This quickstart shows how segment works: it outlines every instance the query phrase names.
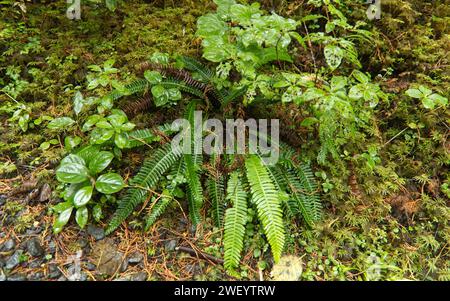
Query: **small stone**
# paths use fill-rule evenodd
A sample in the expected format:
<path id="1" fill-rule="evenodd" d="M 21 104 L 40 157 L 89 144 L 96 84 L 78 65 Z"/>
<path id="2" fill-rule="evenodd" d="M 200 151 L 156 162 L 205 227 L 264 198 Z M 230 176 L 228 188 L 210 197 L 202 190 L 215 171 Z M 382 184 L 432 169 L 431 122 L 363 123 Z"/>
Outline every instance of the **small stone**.
<path id="1" fill-rule="evenodd" d="M 54 254 L 56 251 L 56 244 L 52 239 L 48 244 L 48 251 L 50 254 Z"/>
<path id="2" fill-rule="evenodd" d="M 145 272 L 137 272 L 139 273 L 132 274 L 130 277 L 130 281 L 146 281 L 148 277 L 148 274 Z"/>
<path id="3" fill-rule="evenodd" d="M 44 202 L 50 199 L 51 195 L 52 192 L 50 187 L 47 183 L 42 186 L 40 194 L 39 199 L 40 202 Z"/>
<path id="4" fill-rule="evenodd" d="M 90 262 L 86 262 L 85 264 L 85 268 L 90 271 L 94 271 L 96 269 L 96 265 Z"/>
<path id="5" fill-rule="evenodd" d="M 0 258 L 0 269 L 2 269 L 6 264 L 5 260 L 1 257 Z"/>
<path id="6" fill-rule="evenodd" d="M 141 262 L 144 258 L 143 254 L 138 252 L 133 252 L 128 258 L 128 263 L 133 264 L 137 264 Z"/>
<path id="7" fill-rule="evenodd" d="M 101 240 L 105 237 L 105 233 L 103 229 L 99 227 L 92 225 L 88 225 L 87 230 L 88 234 L 92 236 L 97 241 Z"/>
<path id="8" fill-rule="evenodd" d="M 127 260 L 124 260 L 124 255 L 116 249 L 117 247 L 112 239 L 106 239 L 101 241 L 94 244 L 92 252 L 92 260 L 97 263 L 97 271 L 101 274 L 107 275 L 111 276 L 120 271 L 126 270 L 127 264 Z"/>
<path id="9" fill-rule="evenodd" d="M 15 275 L 10 275 L 7 280 L 10 281 L 26 281 L 27 279 L 25 275 L 23 274 L 13 274 Z"/>
<path id="10" fill-rule="evenodd" d="M 67 278 L 65 276 L 61 276 L 61 277 L 56 280 L 58 281 L 67 281 Z"/>
<path id="11" fill-rule="evenodd" d="M 40 272 L 36 272 L 38 273 L 34 273 L 28 276 L 28 280 L 33 281 L 42 280 L 40 279 L 44 278 L 44 273 Z"/>
<path id="12" fill-rule="evenodd" d="M 113 281 L 130 281 L 130 277 L 126 276 L 127 277 L 122 277 L 114 279 Z"/>
<path id="13" fill-rule="evenodd" d="M 35 260 L 29 263 L 29 268 L 35 269 L 38 268 L 43 264 L 43 260 L 42 259 L 38 259 L 36 260 Z"/>
<path id="14" fill-rule="evenodd" d="M 20 258 L 22 254 L 22 250 L 19 250 L 15 251 L 13 255 L 12 255 L 7 259 L 5 267 L 10 270 L 16 267 L 20 262 Z"/>
<path id="15" fill-rule="evenodd" d="M 51 279 L 55 279 L 61 276 L 62 273 L 61 272 L 56 264 L 49 264 L 48 267 L 48 278 Z"/>
<path id="16" fill-rule="evenodd" d="M 27 245 L 27 249 L 28 253 L 34 257 L 40 257 L 44 255 L 44 250 L 41 245 L 39 239 L 36 237 L 35 237 L 28 240 Z"/>
<path id="17" fill-rule="evenodd" d="M 0 206 L 3 206 L 6 202 L 6 198 L 5 198 L 2 196 L 0 196 Z"/>
<path id="18" fill-rule="evenodd" d="M 165 243 L 165 249 L 167 252 L 175 250 L 177 244 L 176 240 L 171 240 Z"/>
<path id="19" fill-rule="evenodd" d="M 2 251 L 4 252 L 8 252 L 14 249 L 16 245 L 15 241 L 12 239 L 10 239 L 3 243 L 3 244 L 1 248 Z"/>
<path id="20" fill-rule="evenodd" d="M 83 249 L 84 248 L 88 246 L 89 245 L 89 241 L 87 239 L 81 238 L 77 240 L 77 244 L 79 247 Z"/>

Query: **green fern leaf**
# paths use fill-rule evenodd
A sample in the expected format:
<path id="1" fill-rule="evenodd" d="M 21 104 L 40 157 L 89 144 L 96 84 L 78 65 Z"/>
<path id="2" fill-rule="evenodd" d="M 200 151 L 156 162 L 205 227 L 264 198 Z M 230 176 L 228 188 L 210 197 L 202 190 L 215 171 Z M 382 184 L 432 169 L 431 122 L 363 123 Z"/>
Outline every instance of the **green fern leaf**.
<path id="1" fill-rule="evenodd" d="M 205 98 L 205 95 L 203 91 L 187 85 L 183 82 L 179 80 L 169 78 L 157 83 L 167 89 L 175 88 L 186 93 L 196 96 L 203 99 Z"/>
<path id="2" fill-rule="evenodd" d="M 132 148 L 144 145 L 147 145 L 151 143 L 156 141 L 160 141 L 160 137 L 155 135 L 152 130 L 148 129 L 142 129 L 138 130 L 135 130 L 125 134 L 127 138 L 127 143 L 126 148 Z"/>
<path id="3" fill-rule="evenodd" d="M 147 217 L 146 220 L 145 231 L 148 231 L 149 229 L 156 221 L 165 211 L 172 200 L 172 196 L 168 194 L 168 191 L 165 191 L 160 198 L 156 200 L 156 202 L 151 209 L 151 211 Z"/>
<path id="4" fill-rule="evenodd" d="M 230 175 L 227 187 L 227 194 L 226 198 L 233 204 L 233 207 L 226 210 L 224 225 L 224 266 L 227 271 L 232 270 L 238 267 L 240 262 L 241 254 L 244 244 L 245 226 L 247 219 L 247 194 L 244 189 L 238 174 L 239 173 L 235 172 Z"/>
<path id="5" fill-rule="evenodd" d="M 190 154 L 184 154 L 183 156 L 186 166 L 186 175 L 188 187 L 187 188 L 187 194 L 189 209 L 189 214 L 193 224 L 195 227 L 201 220 L 200 213 L 200 209 L 202 205 L 203 201 L 203 195 L 201 183 L 200 178 L 198 172 L 198 166 L 194 162 L 194 156 Z"/>
<path id="6" fill-rule="evenodd" d="M 214 78 L 214 73 L 204 65 L 195 59 L 190 57 L 184 56 L 180 56 L 180 59 L 183 64 L 185 69 L 189 70 L 189 71 L 197 73 L 203 81 L 208 83 L 212 82 L 213 76 Z"/>
<path id="7" fill-rule="evenodd" d="M 259 157 L 255 155 L 251 155 L 246 159 L 245 163 L 247 174 L 247 179 L 250 185 L 252 195 L 251 200 L 256 206 L 259 219 L 261 221 L 264 231 L 272 250 L 272 252 L 275 262 L 279 261 L 284 246 L 285 238 L 284 226 L 280 198 L 266 168 L 263 164 Z"/>
<path id="8" fill-rule="evenodd" d="M 222 228 L 223 224 L 223 218 L 225 209 L 224 202 L 225 198 L 224 193 L 224 178 L 221 174 L 217 178 L 212 176 L 207 180 L 207 184 L 208 190 L 212 205 L 212 213 L 213 219 L 215 226 Z"/>
<path id="9" fill-rule="evenodd" d="M 298 207 L 300 213 L 306 224 L 310 227 L 312 227 L 316 221 L 320 219 L 321 206 L 320 201 L 314 188 L 314 183 L 311 179 L 311 174 L 308 173 L 306 169 L 298 172 L 298 173 L 292 169 L 287 169 L 283 168 L 283 174 L 287 182 L 290 194 L 291 200 L 296 203 L 296 207 Z M 306 174 L 301 174 L 306 172 Z M 300 173 L 300 176 L 297 174 Z"/>
<path id="10" fill-rule="evenodd" d="M 320 220 L 322 215 L 322 205 L 320 199 L 318 195 L 318 189 L 317 184 L 314 178 L 314 175 L 309 165 L 305 163 L 301 163 L 296 169 L 295 167 L 295 172 L 302 185 L 306 189 L 305 197 L 307 201 L 307 204 L 311 211 L 312 212 L 313 220 L 316 221 Z"/>
<path id="11" fill-rule="evenodd" d="M 106 233 L 108 234 L 115 230 L 132 212 L 136 206 L 144 201 L 148 191 L 145 189 L 150 189 L 154 187 L 162 176 L 176 161 L 181 155 L 181 150 L 172 146 L 171 144 L 166 144 L 155 152 L 150 159 L 146 160 L 138 173 L 130 182 L 130 186 L 135 186 L 128 189 L 128 190 L 123 198 L 119 201 L 118 208 L 115 213 L 108 226 Z"/>

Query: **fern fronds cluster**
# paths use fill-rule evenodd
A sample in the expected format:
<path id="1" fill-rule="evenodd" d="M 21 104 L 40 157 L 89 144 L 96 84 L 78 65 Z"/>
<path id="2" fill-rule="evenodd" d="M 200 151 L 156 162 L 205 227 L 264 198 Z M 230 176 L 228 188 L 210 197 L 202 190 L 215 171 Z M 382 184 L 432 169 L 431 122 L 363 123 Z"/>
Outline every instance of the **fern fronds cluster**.
<path id="1" fill-rule="evenodd" d="M 231 174 L 231 175 L 228 181 L 226 199 L 232 204 L 232 208 L 227 209 L 225 214 L 224 231 L 224 267 L 228 270 L 233 270 L 239 266 L 241 254 L 244 244 L 245 227 L 247 220 L 247 194 L 243 187 L 242 183 L 239 177 L 239 173 L 235 172 Z"/>
<path id="2" fill-rule="evenodd" d="M 125 195 L 120 201 L 117 209 L 107 228 L 106 233 L 110 233 L 116 229 L 132 212 L 138 204 L 143 203 L 150 192 L 149 190 L 155 187 L 161 177 L 176 161 L 181 155 L 181 150 L 172 146 L 171 144 L 167 144 L 156 151 L 150 159 L 146 160 L 138 173 L 130 182 L 130 188 Z"/>

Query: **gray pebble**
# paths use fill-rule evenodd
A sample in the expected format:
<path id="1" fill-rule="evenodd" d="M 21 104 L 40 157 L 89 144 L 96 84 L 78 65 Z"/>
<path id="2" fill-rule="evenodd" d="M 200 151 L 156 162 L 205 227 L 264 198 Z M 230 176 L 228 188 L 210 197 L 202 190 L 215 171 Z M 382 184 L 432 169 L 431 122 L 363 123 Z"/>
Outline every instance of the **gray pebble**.
<path id="1" fill-rule="evenodd" d="M 88 234 L 92 236 L 97 241 L 101 240 L 105 237 L 105 233 L 103 229 L 99 227 L 92 225 L 88 225 L 87 230 Z"/>
<path id="2" fill-rule="evenodd" d="M 132 264 L 136 264 L 140 263 L 144 259 L 144 255 L 143 254 L 138 252 L 133 252 L 128 258 L 128 263 Z"/>
<path id="3" fill-rule="evenodd" d="M 55 279 L 61 276 L 62 273 L 61 272 L 56 264 L 49 264 L 48 267 L 48 278 L 51 279 Z"/>
<path id="4" fill-rule="evenodd" d="M 35 237 L 28 240 L 27 245 L 27 249 L 28 253 L 34 257 L 40 257 L 44 255 L 44 250 L 41 245 L 39 239 L 36 237 Z"/>
<path id="5" fill-rule="evenodd" d="M 165 243 L 165 250 L 169 252 L 170 251 L 176 250 L 175 249 L 177 244 L 176 240 L 171 240 Z"/>
<path id="6" fill-rule="evenodd" d="M 16 244 L 14 240 L 12 239 L 11 239 L 7 240 L 7 241 L 3 243 L 2 247 L 0 248 L 3 252 L 7 252 L 13 250 L 15 248 Z"/>
<path id="7" fill-rule="evenodd" d="M 146 281 L 148 277 L 148 274 L 145 272 L 137 272 L 139 273 L 132 274 L 130 277 L 130 281 Z"/>
<path id="8" fill-rule="evenodd" d="M 16 267 L 20 262 L 20 257 L 22 253 L 22 250 L 19 250 L 15 251 L 13 255 L 12 255 L 7 259 L 5 267 L 10 270 Z"/>
<path id="9" fill-rule="evenodd" d="M 38 273 L 32 273 L 32 274 L 28 276 L 28 280 L 33 281 L 42 280 L 40 279 L 44 278 L 44 273 L 40 272 L 36 272 Z"/>
<path id="10" fill-rule="evenodd" d="M 13 274 L 15 275 L 10 275 L 7 280 L 10 281 L 26 281 L 27 279 L 25 275 L 23 274 Z"/>

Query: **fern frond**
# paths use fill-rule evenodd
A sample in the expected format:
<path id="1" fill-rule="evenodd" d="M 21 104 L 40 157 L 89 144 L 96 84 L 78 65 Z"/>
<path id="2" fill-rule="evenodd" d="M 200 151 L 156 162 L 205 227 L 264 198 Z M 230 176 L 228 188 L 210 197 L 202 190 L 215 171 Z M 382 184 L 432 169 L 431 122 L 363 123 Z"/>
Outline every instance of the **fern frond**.
<path id="1" fill-rule="evenodd" d="M 208 190 L 209 196 L 211 200 L 212 206 L 212 214 L 214 223 L 218 227 L 223 227 L 223 219 L 225 208 L 224 182 L 224 175 L 218 172 L 216 174 L 210 174 L 207 183 Z M 215 156 L 211 156 L 211 162 L 214 168 L 215 166 Z"/>
<path id="2" fill-rule="evenodd" d="M 202 91 L 196 88 L 187 85 L 181 81 L 176 79 L 172 79 L 171 78 L 163 80 L 159 83 L 157 83 L 167 89 L 174 88 L 176 88 L 184 92 L 198 97 L 204 99 L 206 94 Z"/>
<path id="3" fill-rule="evenodd" d="M 152 130 L 148 129 L 138 129 L 140 130 L 135 130 L 127 133 L 125 134 L 127 138 L 127 143 L 126 148 L 132 148 L 152 143 L 152 142 L 161 140 L 160 139 L 160 137 L 154 134 Z"/>
<path id="4" fill-rule="evenodd" d="M 244 189 L 238 173 L 236 171 L 230 175 L 228 182 L 226 199 L 230 201 L 233 205 L 233 207 L 226 210 L 224 225 L 224 266 L 226 270 L 231 270 L 237 268 L 239 265 L 242 249 L 244 244 L 245 226 L 247 219 L 247 194 Z"/>
<path id="5" fill-rule="evenodd" d="M 275 165 L 267 168 L 267 170 L 279 194 L 279 197 L 281 201 L 283 209 L 287 213 L 290 218 L 296 217 L 299 211 L 298 207 L 295 201 L 292 200 L 286 192 L 287 188 L 287 183 L 282 171 L 279 166 Z"/>
<path id="6" fill-rule="evenodd" d="M 148 96 L 146 97 L 135 100 L 129 102 L 122 107 L 122 109 L 125 113 L 129 119 L 134 117 L 139 114 L 142 113 L 148 112 L 153 105 L 153 99 Z"/>
<path id="7" fill-rule="evenodd" d="M 191 148 L 191 153 L 183 155 L 186 167 L 186 175 L 188 187 L 187 192 L 189 211 L 190 216 L 194 226 L 196 226 L 200 221 L 200 211 L 203 201 L 203 193 L 199 173 L 200 167 L 202 160 L 202 155 L 197 153 L 198 147 L 201 147 L 200 143 L 196 139 L 195 135 L 194 120 L 195 116 L 194 114 L 197 103 L 197 101 L 193 100 L 188 105 L 185 112 L 185 118 L 190 122 Z"/>
<path id="8" fill-rule="evenodd" d="M 311 211 L 313 216 L 313 220 L 316 221 L 320 220 L 322 213 L 322 205 L 320 199 L 318 195 L 318 189 L 317 184 L 315 180 L 314 175 L 309 165 L 305 163 L 301 163 L 296 169 L 295 167 L 295 172 L 302 185 L 306 190 L 305 196 L 307 200 L 307 203 Z"/>
<path id="9" fill-rule="evenodd" d="M 255 155 L 251 155 L 246 159 L 245 163 L 247 174 L 247 179 L 250 185 L 251 193 L 252 193 L 251 200 L 256 206 L 259 219 L 261 221 L 265 234 L 270 245 L 275 262 L 278 262 L 281 256 L 283 250 L 285 239 L 285 235 L 281 204 L 278 193 L 274 185 L 266 168 L 259 157 Z"/>
<path id="10" fill-rule="evenodd" d="M 222 106 L 224 106 L 232 102 L 233 102 L 245 94 L 247 90 L 247 87 L 241 87 L 243 88 L 233 90 L 225 95 L 223 97 Z"/>
<path id="11" fill-rule="evenodd" d="M 187 190 L 187 194 L 189 209 L 189 214 L 193 224 L 195 227 L 201 220 L 200 213 L 200 209 L 203 202 L 203 193 L 200 178 L 198 172 L 199 167 L 194 162 L 193 155 L 189 154 L 184 154 L 183 156 L 186 166 Z"/>
<path id="12" fill-rule="evenodd" d="M 150 159 L 146 160 L 137 175 L 130 180 L 130 184 L 131 188 L 129 188 L 124 197 L 118 202 L 118 207 L 107 228 L 106 233 L 108 234 L 115 230 L 132 212 L 137 205 L 145 200 L 145 198 L 148 193 L 147 189 L 153 188 L 157 183 L 161 177 L 176 161 L 181 155 L 181 149 L 173 147 L 171 144 L 166 144 L 156 151 Z"/>
<path id="13" fill-rule="evenodd" d="M 148 215 L 146 219 L 146 224 L 144 230 L 147 231 L 165 211 L 172 200 L 172 197 L 168 195 L 162 195 L 156 202 L 151 209 L 151 211 Z"/>
<path id="14" fill-rule="evenodd" d="M 184 56 L 180 56 L 180 59 L 186 69 L 192 72 L 193 72 L 197 73 L 204 82 L 206 82 L 211 83 L 214 76 L 214 73 L 204 65 L 195 59 L 190 57 Z"/>
<path id="15" fill-rule="evenodd" d="M 149 83 L 147 80 L 143 79 L 138 79 L 124 86 L 127 91 L 125 94 L 117 90 L 111 92 L 106 96 L 108 97 L 113 101 L 114 101 L 126 95 L 131 95 L 139 93 L 141 94 L 145 94 L 149 87 Z"/>
<path id="16" fill-rule="evenodd" d="M 302 170 L 300 167 L 299 176 L 296 171 L 292 169 L 283 168 L 283 174 L 287 183 L 290 194 L 291 200 L 295 202 L 296 206 L 299 210 L 299 212 L 307 225 L 310 227 L 312 227 L 316 221 L 320 220 L 320 214 L 321 208 L 320 201 L 314 188 L 314 184 L 310 177 L 311 177 L 311 173 L 304 174 L 307 170 Z"/>

